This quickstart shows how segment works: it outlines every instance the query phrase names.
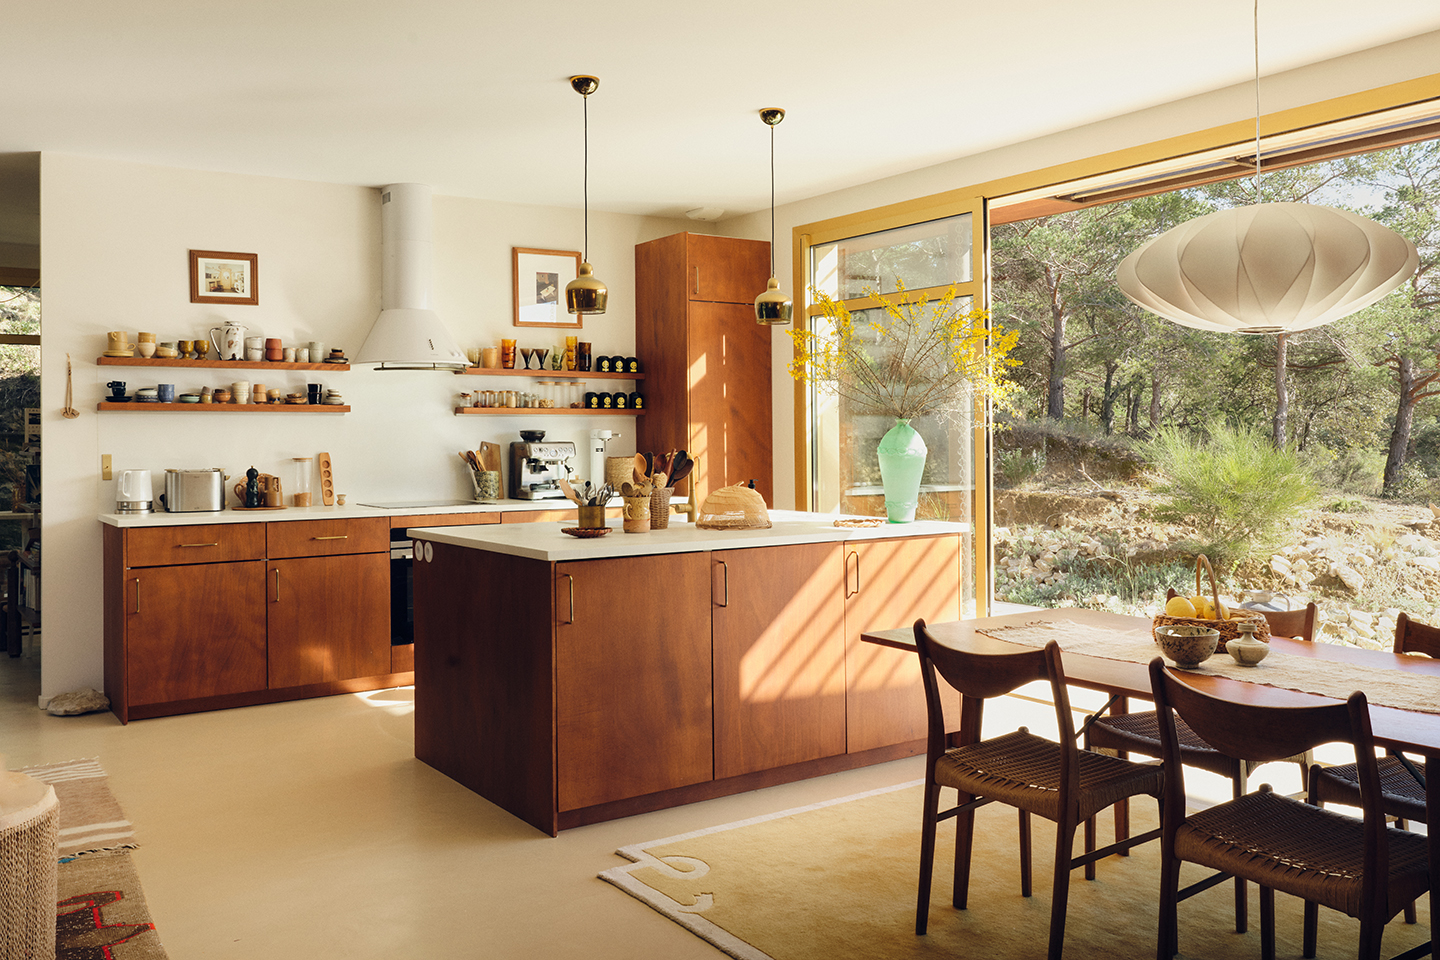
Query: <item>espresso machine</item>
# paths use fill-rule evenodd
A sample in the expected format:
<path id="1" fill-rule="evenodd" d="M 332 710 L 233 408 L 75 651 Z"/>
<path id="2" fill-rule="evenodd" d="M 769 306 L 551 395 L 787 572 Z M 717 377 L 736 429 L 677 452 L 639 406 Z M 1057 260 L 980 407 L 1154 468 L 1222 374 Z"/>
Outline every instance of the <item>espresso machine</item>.
<path id="1" fill-rule="evenodd" d="M 511 443 L 511 496 L 518 499 L 564 499 L 565 495 L 559 486 L 559 480 L 571 478 L 570 461 L 576 456 L 576 445 L 572 442 L 544 442 L 527 440 Z"/>

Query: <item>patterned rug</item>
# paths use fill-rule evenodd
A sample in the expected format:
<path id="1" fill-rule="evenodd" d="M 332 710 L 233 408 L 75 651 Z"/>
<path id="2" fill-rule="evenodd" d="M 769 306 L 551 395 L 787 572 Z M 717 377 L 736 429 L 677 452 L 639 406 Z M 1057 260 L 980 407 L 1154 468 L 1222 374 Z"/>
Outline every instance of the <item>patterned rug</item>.
<path id="1" fill-rule="evenodd" d="M 953 822 L 942 825 L 937 845 L 928 935 L 914 935 L 921 793 L 919 785 L 901 786 L 622 848 L 616 852 L 630 862 L 599 875 L 739 960 L 871 960 L 875 958 L 984 958 L 988 960 L 1028 960 L 1046 955 L 1054 833 L 1050 823 L 1034 817 L 1034 897 L 1019 896 L 1016 811 L 996 803 L 978 810 L 968 910 L 950 906 L 954 840 Z M 1158 842 L 1100 862 L 1097 881 L 1086 882 L 1080 870 L 1071 875 L 1064 956 L 1069 960 L 1154 956 L 1159 890 Z M 1179 909 L 1181 956 L 1217 960 L 1254 960 L 1260 955 L 1258 895 L 1252 883 L 1249 933 L 1233 933 L 1233 887 L 1226 882 L 1187 901 Z M 1360 925 L 1333 910 L 1320 910 L 1319 958 L 1354 958 Z M 1300 956 L 1303 904 L 1293 897 L 1276 896 L 1277 956 Z M 1383 955 L 1392 956 L 1429 938 L 1428 900 L 1421 899 L 1419 925 L 1405 925 L 1399 917 L 1385 928 Z M 1132 802 L 1132 829 L 1143 832 L 1157 821 L 1155 802 Z M 1188 865 L 1182 869 L 1182 884 L 1201 878 L 1205 873 Z M 1099 823 L 1102 838 L 1112 831 L 1108 814 Z"/>
<path id="2" fill-rule="evenodd" d="M 167 956 L 149 915 L 140 883 L 128 851 L 138 846 L 134 830 L 108 786 L 108 778 L 96 758 L 28 767 L 18 771 L 53 785 L 59 804 L 59 850 L 56 960 L 166 960 Z"/>

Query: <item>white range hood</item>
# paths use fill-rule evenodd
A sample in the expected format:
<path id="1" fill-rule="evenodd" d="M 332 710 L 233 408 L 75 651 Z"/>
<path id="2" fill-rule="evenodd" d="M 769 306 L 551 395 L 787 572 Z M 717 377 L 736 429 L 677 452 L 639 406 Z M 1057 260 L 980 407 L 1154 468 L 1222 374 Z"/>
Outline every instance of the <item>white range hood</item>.
<path id="1" fill-rule="evenodd" d="M 437 314 L 431 308 L 431 279 L 433 258 L 431 188 L 421 184 L 393 184 L 382 188 L 382 309 L 366 341 L 352 362 L 358 365 L 371 364 L 382 370 L 429 369 L 450 370 L 463 369 L 469 364 Z"/>

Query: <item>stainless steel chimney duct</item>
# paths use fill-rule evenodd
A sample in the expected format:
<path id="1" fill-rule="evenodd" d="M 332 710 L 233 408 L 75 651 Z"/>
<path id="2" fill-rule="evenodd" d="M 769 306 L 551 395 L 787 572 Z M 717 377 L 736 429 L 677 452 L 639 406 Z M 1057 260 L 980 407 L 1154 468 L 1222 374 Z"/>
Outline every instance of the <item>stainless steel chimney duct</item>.
<path id="1" fill-rule="evenodd" d="M 377 369 L 426 369 L 453 370 L 466 368 L 467 360 L 436 313 L 431 308 L 431 282 L 433 258 L 431 187 L 420 184 L 393 184 L 382 188 L 382 310 L 353 363 L 377 365 Z"/>

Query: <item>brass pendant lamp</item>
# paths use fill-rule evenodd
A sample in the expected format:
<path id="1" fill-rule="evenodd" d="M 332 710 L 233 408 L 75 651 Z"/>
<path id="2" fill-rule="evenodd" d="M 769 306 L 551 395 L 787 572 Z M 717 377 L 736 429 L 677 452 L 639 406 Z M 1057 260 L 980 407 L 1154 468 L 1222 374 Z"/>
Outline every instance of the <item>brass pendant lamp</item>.
<path id="1" fill-rule="evenodd" d="M 571 314 L 605 314 L 609 292 L 604 283 L 593 275 L 593 269 L 588 259 L 588 96 L 598 88 L 598 77 L 581 75 L 570 77 L 570 83 L 573 89 L 583 97 L 584 106 L 584 251 L 577 278 L 566 285 L 565 292 L 567 312 Z"/>
<path id="2" fill-rule="evenodd" d="M 1132 252 L 1116 269 L 1120 290 L 1137 305 L 1181 325 L 1203 330 L 1256 334 L 1294 332 L 1329 323 L 1369 306 L 1402 284 L 1419 266 L 1418 252 L 1413 242 L 1381 225 L 1348 212 L 1319 204 L 1260 202 L 1260 140 L 1258 4 L 1255 0 L 1255 203 L 1202 216 L 1175 227 Z"/>
<path id="3" fill-rule="evenodd" d="M 771 207 L 771 274 L 765 291 L 756 298 L 754 306 L 757 323 L 764 325 L 785 325 L 791 322 L 793 311 L 793 302 L 780 291 L 775 272 L 775 179 L 774 156 L 774 128 L 784 119 L 785 111 L 780 108 L 766 108 L 759 111 L 762 121 L 770 127 Z"/>

